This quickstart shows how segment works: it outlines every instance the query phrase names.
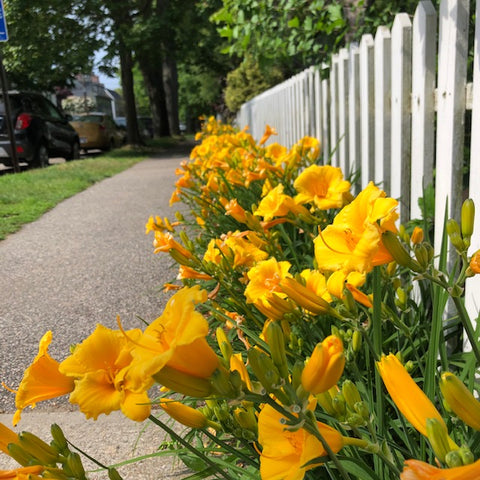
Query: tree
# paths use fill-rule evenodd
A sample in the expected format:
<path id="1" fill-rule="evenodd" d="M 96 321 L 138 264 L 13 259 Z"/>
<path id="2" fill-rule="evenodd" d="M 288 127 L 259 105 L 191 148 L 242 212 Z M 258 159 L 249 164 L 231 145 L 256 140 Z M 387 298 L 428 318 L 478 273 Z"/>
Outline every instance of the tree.
<path id="1" fill-rule="evenodd" d="M 2 45 L 5 68 L 11 85 L 18 88 L 42 91 L 53 91 L 54 87 L 71 85 L 76 74 L 92 69 L 93 54 L 101 43 L 97 38 L 96 25 L 83 20 L 85 11 L 85 2 L 78 0 L 37 0 L 33 2 L 29 0 L 5 0 L 5 15 L 10 39 Z"/>

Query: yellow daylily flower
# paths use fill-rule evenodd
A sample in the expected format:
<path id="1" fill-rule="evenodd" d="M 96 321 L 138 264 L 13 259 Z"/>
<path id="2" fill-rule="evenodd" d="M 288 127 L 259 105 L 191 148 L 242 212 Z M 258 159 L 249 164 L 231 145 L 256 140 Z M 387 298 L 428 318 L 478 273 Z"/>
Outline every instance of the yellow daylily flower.
<path id="1" fill-rule="evenodd" d="M 31 365 L 26 369 L 16 394 L 15 401 L 15 405 L 17 409 L 13 419 L 13 424 L 16 425 L 20 420 L 22 410 L 28 406 L 34 408 L 37 402 L 55 398 L 68 394 L 74 389 L 74 380 L 59 371 L 59 362 L 54 359 L 49 355 L 48 350 L 50 344 L 52 340 L 52 331 L 47 331 L 39 342 L 39 350 Z"/>
<path id="2" fill-rule="evenodd" d="M 406 461 L 404 468 L 400 476 L 400 480 L 478 480 L 480 477 L 480 460 L 468 465 L 457 467 L 444 469 L 438 468 L 418 460 L 411 459 Z"/>
<path id="3" fill-rule="evenodd" d="M 347 273 L 353 271 L 368 272 L 375 266 L 390 262 L 393 259 L 382 243 L 382 232 L 388 230 L 396 232 L 395 222 L 398 217 L 397 207 L 398 202 L 391 198 L 386 198 L 385 192 L 383 192 L 371 182 L 368 186 L 348 205 L 339 212 L 331 225 L 327 226 L 315 240 L 315 258 L 320 270 L 334 271 L 343 270 Z"/>
<path id="4" fill-rule="evenodd" d="M 316 165 L 311 165 L 304 170 L 297 178 L 294 183 L 294 188 L 299 192 L 295 199 L 296 202 L 301 204 L 308 203 L 313 203 L 321 210 L 326 210 L 332 208 L 341 208 L 345 202 L 345 195 L 350 189 L 350 182 L 344 180 L 342 172 L 340 168 L 327 165 L 322 166 Z"/>
<path id="5" fill-rule="evenodd" d="M 246 273 L 249 281 L 244 293 L 248 303 L 252 303 L 257 306 L 264 307 L 270 307 L 273 300 L 273 295 L 276 294 L 282 299 L 286 296 L 280 287 L 280 283 L 284 278 L 292 276 L 288 272 L 291 265 L 289 262 L 285 261 L 278 262 L 274 257 L 259 262 Z"/>
<path id="6" fill-rule="evenodd" d="M 207 298 L 207 292 L 198 286 L 181 289 L 169 299 L 163 313 L 146 328 L 142 335 L 133 342 L 132 349 L 132 354 L 134 361 L 128 373 L 128 378 L 133 381 L 138 387 L 149 382 L 151 377 L 165 367 L 199 378 L 208 378 L 219 365 L 219 359 L 205 339 L 209 331 L 208 322 L 200 313 L 194 310 L 196 304 L 205 302 Z"/>
<path id="7" fill-rule="evenodd" d="M 277 135 L 277 130 L 269 125 L 266 125 L 264 133 L 260 141 L 259 140 L 259 145 L 263 145 L 272 135 Z"/>
<path id="8" fill-rule="evenodd" d="M 118 330 L 113 330 L 98 324 L 95 331 L 80 344 L 75 347 L 73 354 L 61 363 L 59 369 L 61 373 L 75 380 L 75 388 L 70 396 L 70 402 L 78 405 L 87 418 L 97 419 L 100 414 L 108 414 L 115 410 L 121 410 L 128 418 L 138 421 L 144 421 L 150 413 L 149 399 L 146 391 L 153 382 L 142 385 L 142 388 L 135 388 L 127 375 L 132 359 L 131 353 L 132 343 L 125 337 L 138 338 L 142 332 L 138 329 L 125 332 Z"/>
<path id="9" fill-rule="evenodd" d="M 470 264 L 469 264 L 471 271 L 475 274 L 479 274 L 480 272 L 480 250 L 477 250 L 472 256 L 470 260 Z"/>
<path id="10" fill-rule="evenodd" d="M 301 428 L 295 431 L 288 430 L 285 425 L 285 419 L 282 414 L 268 404 L 262 408 L 258 418 L 258 442 L 262 448 L 260 459 L 260 472 L 262 480 L 302 480 L 306 471 L 318 466 L 320 462 L 308 463 L 317 458 L 327 455 L 322 443 L 313 435 Z M 320 433 L 335 454 L 343 447 L 343 438 L 339 432 L 325 424 L 317 422 Z"/>
<path id="11" fill-rule="evenodd" d="M 407 419 L 422 435 L 427 436 L 427 432 L 426 425 L 427 419 L 436 419 L 447 431 L 447 428 L 439 412 L 428 398 L 418 386 L 395 355 L 390 354 L 387 356 L 383 355 L 377 366 L 385 386 L 394 402 L 400 411 Z"/>
<path id="12" fill-rule="evenodd" d="M 316 345 L 312 354 L 304 367 L 301 378 L 301 382 L 304 389 L 311 394 L 316 395 L 325 392 L 337 384 L 343 372 L 345 364 L 345 356 L 343 350 L 343 345 L 341 339 L 331 334 L 321 342 Z"/>
<path id="13" fill-rule="evenodd" d="M 290 213 L 297 214 L 301 213 L 308 214 L 305 208 L 295 202 L 293 198 L 283 193 L 284 188 L 281 183 L 269 191 L 265 197 L 263 197 L 254 213 L 257 216 L 262 216 L 265 222 L 268 222 L 275 217 L 284 217 Z"/>

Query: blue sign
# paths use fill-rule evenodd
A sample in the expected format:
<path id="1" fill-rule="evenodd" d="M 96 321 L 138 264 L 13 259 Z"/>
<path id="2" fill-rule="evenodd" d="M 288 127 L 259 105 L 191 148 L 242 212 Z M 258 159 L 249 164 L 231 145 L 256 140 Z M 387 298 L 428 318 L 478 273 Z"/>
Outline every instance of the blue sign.
<path id="1" fill-rule="evenodd" d="M 0 42 L 4 42 L 8 40 L 8 35 L 6 21 L 4 11 L 3 0 L 0 0 Z"/>

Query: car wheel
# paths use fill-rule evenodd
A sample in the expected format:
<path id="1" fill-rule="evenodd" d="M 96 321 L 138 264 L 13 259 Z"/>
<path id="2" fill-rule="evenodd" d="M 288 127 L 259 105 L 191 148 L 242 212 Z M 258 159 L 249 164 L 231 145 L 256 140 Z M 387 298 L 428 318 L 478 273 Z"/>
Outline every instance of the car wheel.
<path id="1" fill-rule="evenodd" d="M 44 143 L 40 143 L 37 148 L 35 152 L 33 161 L 33 165 L 38 168 L 44 168 L 48 166 L 49 164 L 49 157 L 47 148 L 45 144 Z"/>
<path id="2" fill-rule="evenodd" d="M 80 145 L 78 141 L 76 141 L 72 144 L 71 149 L 71 151 L 67 158 L 65 159 L 68 161 L 80 159 Z"/>

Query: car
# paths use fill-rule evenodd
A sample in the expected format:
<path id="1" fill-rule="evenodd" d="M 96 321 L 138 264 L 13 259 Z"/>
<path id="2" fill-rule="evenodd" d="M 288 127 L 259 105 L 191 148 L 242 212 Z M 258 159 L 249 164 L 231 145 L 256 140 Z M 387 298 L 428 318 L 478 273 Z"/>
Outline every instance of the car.
<path id="1" fill-rule="evenodd" d="M 79 136 L 69 123 L 69 117 L 63 113 L 50 101 L 42 95 L 34 92 L 20 91 L 9 91 L 8 93 L 17 158 L 19 162 L 26 162 L 29 166 L 44 167 L 48 165 L 50 157 L 62 157 L 67 160 L 80 159 L 80 149 Z M 7 166 L 13 166 L 11 144 L 8 132 L 4 95 L 0 93 L 0 162 Z"/>
<path id="2" fill-rule="evenodd" d="M 85 150 L 94 149 L 108 150 L 122 146 L 125 142 L 125 132 L 117 126 L 111 115 L 101 112 L 93 112 L 76 116 L 70 123 L 72 127 L 76 130 L 80 138 L 80 147 Z"/>
<path id="3" fill-rule="evenodd" d="M 153 120 L 151 117 L 139 116 L 138 115 L 137 120 L 139 133 L 142 139 L 146 140 L 154 138 Z M 116 117 L 115 122 L 118 127 L 126 131 L 127 126 L 126 121 L 126 117 Z"/>

